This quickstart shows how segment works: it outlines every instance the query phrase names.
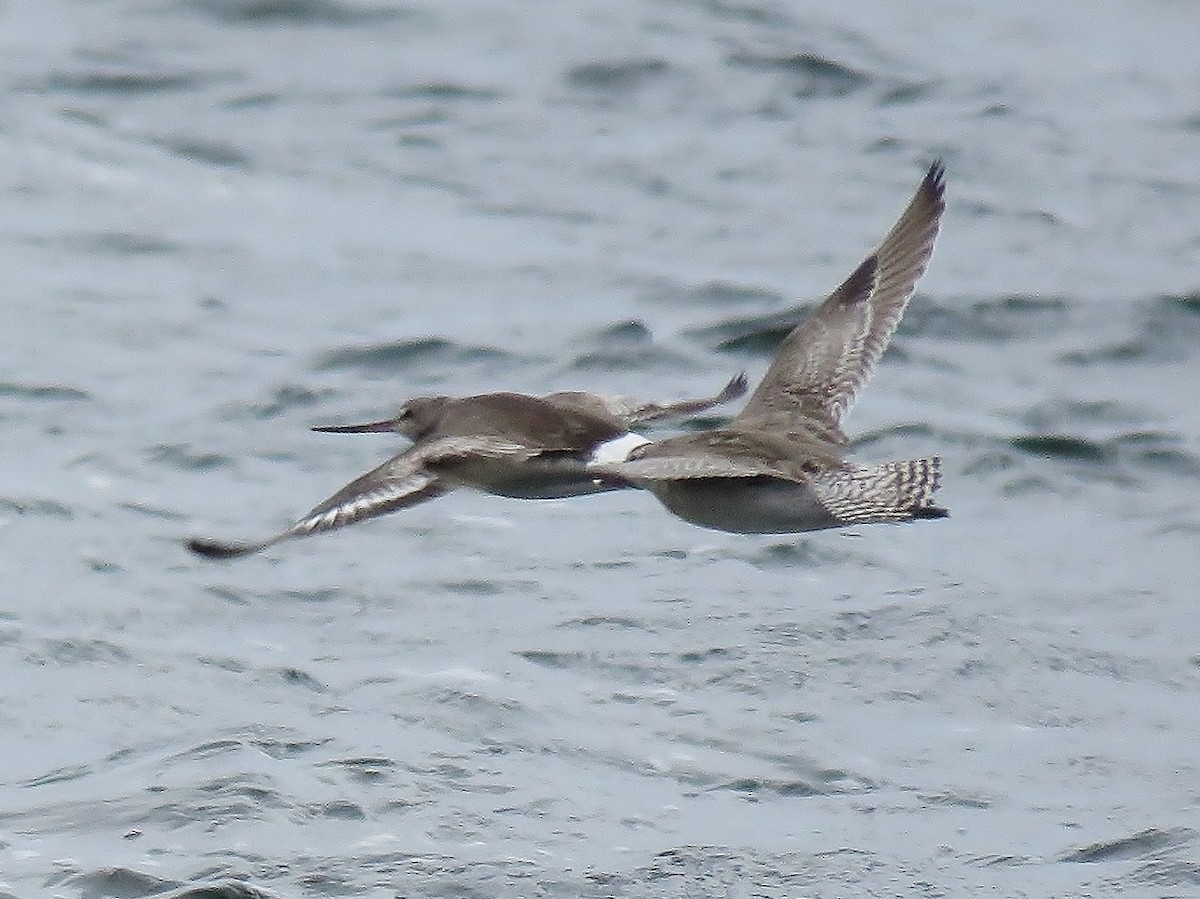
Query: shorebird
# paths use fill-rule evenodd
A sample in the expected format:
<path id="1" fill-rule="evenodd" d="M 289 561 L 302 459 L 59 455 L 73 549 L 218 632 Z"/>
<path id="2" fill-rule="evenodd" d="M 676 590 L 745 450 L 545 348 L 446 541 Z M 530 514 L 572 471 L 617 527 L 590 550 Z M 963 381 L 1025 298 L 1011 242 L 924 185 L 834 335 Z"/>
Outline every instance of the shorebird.
<path id="1" fill-rule="evenodd" d="M 513 393 L 494 393 L 458 398 L 439 396 L 411 399 L 394 418 L 363 424 L 316 427 L 315 431 L 330 433 L 396 432 L 414 441 L 411 447 L 345 486 L 286 529 L 259 541 L 231 542 L 193 537 L 186 544 L 194 553 L 211 558 L 229 558 L 257 552 L 284 540 L 320 533 L 425 502 L 462 486 L 507 497 L 543 499 L 585 495 L 629 486 L 621 482 L 602 480 L 588 470 L 588 464 L 622 460 L 632 448 L 648 441 L 631 429 L 666 417 L 696 413 L 744 395 L 747 389 L 745 374 L 734 377 L 715 396 L 666 404 L 638 402 L 629 398 L 581 392 L 558 392 L 539 397 Z"/>
<path id="2" fill-rule="evenodd" d="M 652 492 L 668 510 L 687 521 L 707 528 L 740 533 L 791 533 L 860 524 L 946 517 L 948 512 L 931 501 L 940 481 L 940 460 L 936 457 L 863 467 L 846 459 L 849 444 L 842 421 L 884 352 L 931 257 L 944 207 L 944 166 L 933 163 L 906 209 L 881 243 L 815 311 L 788 334 L 746 405 L 727 427 L 668 438 L 634 447 L 623 462 L 593 464 L 592 472 L 607 482 L 637 486 Z"/>

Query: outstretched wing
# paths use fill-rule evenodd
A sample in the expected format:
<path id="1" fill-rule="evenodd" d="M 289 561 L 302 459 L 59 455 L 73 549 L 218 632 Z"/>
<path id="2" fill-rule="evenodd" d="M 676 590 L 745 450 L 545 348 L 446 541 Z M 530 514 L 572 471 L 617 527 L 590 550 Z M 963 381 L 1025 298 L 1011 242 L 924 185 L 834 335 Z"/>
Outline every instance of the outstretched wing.
<path id="1" fill-rule="evenodd" d="M 561 410 L 600 417 L 626 430 L 667 417 L 694 414 L 728 402 L 745 394 L 749 386 L 744 372 L 734 377 L 716 394 L 706 397 L 672 403 L 643 402 L 627 396 L 616 396 L 574 391 L 564 391 L 545 395 L 542 399 Z"/>
<path id="2" fill-rule="evenodd" d="M 693 414 L 704 411 L 742 396 L 748 391 L 748 381 L 746 375 L 743 371 L 727 382 L 719 392 L 708 397 L 665 404 L 650 402 L 635 404 L 628 410 L 626 417 L 627 426 L 631 428 L 649 422 L 668 417 Z"/>
<path id="3" fill-rule="evenodd" d="M 363 520 L 413 506 L 441 495 L 453 488 L 442 483 L 437 475 L 425 469 L 424 460 L 419 454 L 409 451 L 394 458 L 351 482 L 312 510 L 287 529 L 266 539 L 255 542 L 228 542 L 203 538 L 193 538 L 187 541 L 188 548 L 199 555 L 211 558 L 232 558 L 257 552 L 284 540 L 333 530 Z"/>
<path id="4" fill-rule="evenodd" d="M 734 428 L 723 428 L 672 437 L 653 443 L 647 443 L 631 451 L 623 461 L 590 464 L 587 469 L 589 473 L 614 486 L 635 486 L 652 489 L 656 483 L 700 479 L 769 478 L 806 483 L 812 470 L 839 470 L 843 465 L 840 450 L 800 435 Z"/>
<path id="5" fill-rule="evenodd" d="M 524 461 L 539 455 L 540 451 L 506 439 L 483 436 L 439 438 L 409 449 L 346 485 L 285 530 L 263 540 L 252 542 L 228 542 L 204 538 L 192 538 L 187 541 L 188 548 L 200 555 L 211 558 L 233 558 L 263 550 L 283 540 L 331 531 L 357 522 L 410 507 L 445 494 L 456 487 L 454 483 L 446 481 L 438 472 L 439 467 L 467 459 L 496 459 Z"/>
<path id="6" fill-rule="evenodd" d="M 616 485 L 629 485 L 641 487 L 652 487 L 655 483 L 697 479 L 702 480 L 780 476 L 772 469 L 761 464 L 728 458 L 718 452 L 681 454 L 677 456 L 658 456 L 630 459 L 620 462 L 595 464 L 588 467 L 589 472 L 604 481 Z"/>
<path id="7" fill-rule="evenodd" d="M 944 206 L 944 167 L 937 161 L 930 168 L 912 200 L 877 249 L 812 314 L 785 338 L 763 379 L 735 421 L 742 426 L 782 431 L 814 430 L 836 443 L 846 443 L 841 421 L 884 352 L 931 257 Z"/>

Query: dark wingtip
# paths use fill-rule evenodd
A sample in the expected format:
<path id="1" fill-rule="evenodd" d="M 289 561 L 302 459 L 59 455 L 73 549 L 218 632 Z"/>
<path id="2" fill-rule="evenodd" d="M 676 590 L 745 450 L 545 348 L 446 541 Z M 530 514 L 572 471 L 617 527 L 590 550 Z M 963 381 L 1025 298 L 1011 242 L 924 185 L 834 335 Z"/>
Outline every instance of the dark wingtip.
<path id="1" fill-rule="evenodd" d="M 924 506 L 913 511 L 913 520 L 930 519 L 940 519 L 949 517 L 949 511 L 943 507 L 931 506 Z"/>
<path id="2" fill-rule="evenodd" d="M 939 158 L 933 161 L 928 170 L 923 181 L 923 187 L 931 193 L 938 201 L 942 200 L 945 190 L 946 169 L 943 160 Z"/>
<path id="3" fill-rule="evenodd" d="M 192 552 L 202 557 L 212 559 L 228 559 L 246 555 L 263 548 L 265 544 L 232 543 L 204 538 L 193 537 L 186 540 L 185 545 Z"/>
<path id="4" fill-rule="evenodd" d="M 748 390 L 749 385 L 747 373 L 743 371 L 737 375 L 727 383 L 718 396 L 720 402 L 726 402 L 744 395 Z"/>

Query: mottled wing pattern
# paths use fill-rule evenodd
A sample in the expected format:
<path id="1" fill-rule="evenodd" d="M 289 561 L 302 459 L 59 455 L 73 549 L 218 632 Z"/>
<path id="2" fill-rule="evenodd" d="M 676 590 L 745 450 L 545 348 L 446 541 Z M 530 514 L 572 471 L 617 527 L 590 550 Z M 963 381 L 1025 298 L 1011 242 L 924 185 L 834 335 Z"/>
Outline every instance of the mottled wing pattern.
<path id="1" fill-rule="evenodd" d="M 925 272 L 931 259 L 945 206 L 945 170 L 940 161 L 932 164 L 916 193 L 900 218 L 883 240 L 877 251 L 876 281 L 870 301 L 870 325 L 860 353 L 860 373 L 848 395 L 838 399 L 841 414 L 851 405 L 859 389 L 865 384 L 888 345 L 912 297 L 917 282 Z"/>
<path id="2" fill-rule="evenodd" d="M 840 428 L 840 415 L 834 410 L 838 397 L 850 395 L 856 376 L 862 369 L 862 346 L 869 327 L 869 298 L 875 282 L 876 258 L 871 256 L 861 264 L 815 312 L 785 338 L 762 380 L 743 410 L 733 421 L 739 426 L 772 431 L 816 432 L 832 443 L 845 444 L 846 439 Z"/>
<path id="3" fill-rule="evenodd" d="M 910 203 L 878 248 L 802 323 L 786 337 L 762 381 L 735 422 L 743 426 L 779 430 L 814 430 L 836 443 L 846 443 L 841 421 L 883 354 L 930 259 L 944 206 L 944 169 L 940 162 L 932 165 Z"/>

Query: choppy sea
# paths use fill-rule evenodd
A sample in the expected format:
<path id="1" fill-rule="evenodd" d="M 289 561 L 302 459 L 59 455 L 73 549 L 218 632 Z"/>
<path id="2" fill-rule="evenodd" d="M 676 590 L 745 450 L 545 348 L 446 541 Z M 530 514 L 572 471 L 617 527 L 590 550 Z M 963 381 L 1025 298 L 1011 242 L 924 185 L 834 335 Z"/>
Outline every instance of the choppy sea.
<path id="1" fill-rule="evenodd" d="M 1200 895 L 1200 35 L 1200 6 L 1190 2 L 904 3 L 630 0 L 530 3 L 334 0 L 47 0 L 0 5 L 0 896 L 87 899 L 282 897 L 1183 897 Z M 949 520 L 782 537 L 733 536 L 690 527 L 638 492 L 529 503 L 461 491 L 421 507 L 226 565 L 195 560 L 180 544 L 186 536 L 261 537 L 401 448 L 396 437 L 311 434 L 311 425 L 384 417 L 414 394 L 587 389 L 671 400 L 713 391 L 740 369 L 759 377 L 781 335 L 872 249 L 937 156 L 948 168 L 948 206 L 936 255 L 891 349 L 847 422 L 865 461 L 941 454 Z"/>

